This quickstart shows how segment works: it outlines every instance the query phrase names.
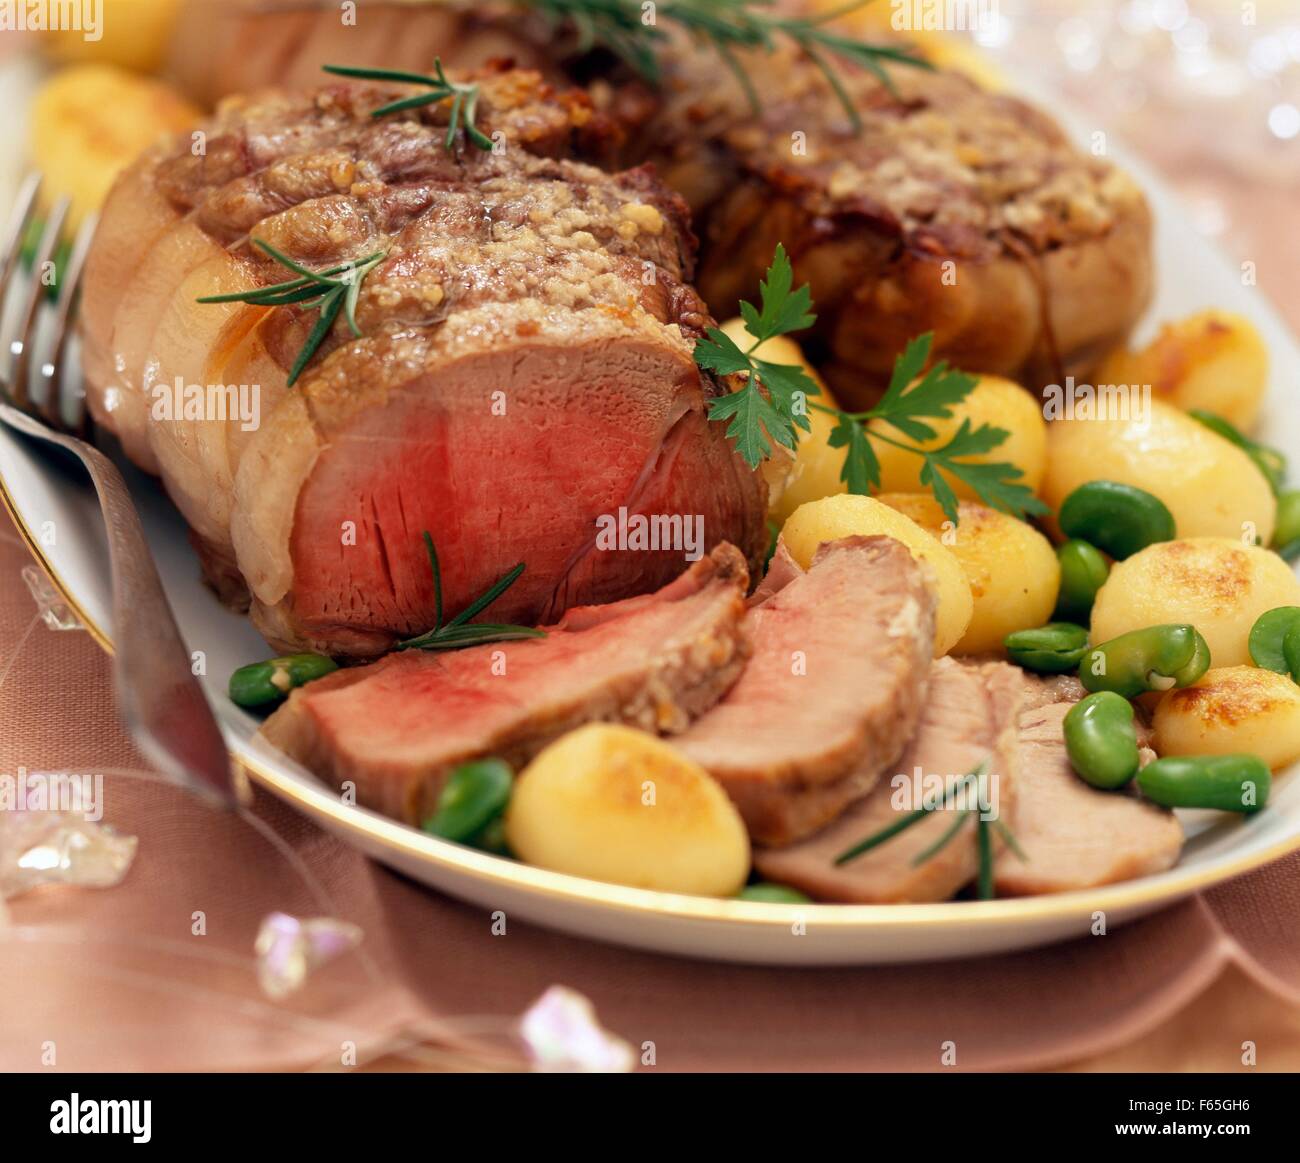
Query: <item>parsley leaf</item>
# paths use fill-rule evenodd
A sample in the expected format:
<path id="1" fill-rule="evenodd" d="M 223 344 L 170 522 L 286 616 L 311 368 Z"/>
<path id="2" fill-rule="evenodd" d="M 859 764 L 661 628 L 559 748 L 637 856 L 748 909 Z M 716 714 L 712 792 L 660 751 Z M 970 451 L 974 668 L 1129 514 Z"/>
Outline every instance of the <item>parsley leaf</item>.
<path id="1" fill-rule="evenodd" d="M 918 418 L 949 419 L 953 416 L 952 407 L 966 398 L 978 383 L 976 378 L 948 368 L 946 361 L 939 361 L 921 377 L 920 372 L 929 358 L 934 333 L 927 333 L 911 341 L 896 362 L 888 390 L 872 411 L 872 417 L 884 420 L 915 441 L 933 440 L 936 432 L 930 425 L 922 423 Z"/>
<path id="2" fill-rule="evenodd" d="M 694 357 L 696 364 L 719 375 L 728 375 L 752 370 L 749 357 L 727 335 L 714 326 L 706 331 L 707 339 L 698 341 L 695 346 Z"/>
<path id="3" fill-rule="evenodd" d="M 842 412 L 838 418 L 835 428 L 828 437 L 829 447 L 848 449 L 841 475 L 851 494 L 869 495 L 871 489 L 880 487 L 880 465 L 874 449 L 867 438 L 865 427 L 856 419 Z"/>
<path id="4" fill-rule="evenodd" d="M 950 520 L 957 521 L 957 499 L 939 469 L 968 485 L 985 504 L 1018 516 L 1047 514 L 1050 510 L 1026 485 L 1015 483 L 1024 473 L 1015 465 L 1004 462 L 993 463 L 960 461 L 954 458 L 986 453 L 1001 445 L 1009 435 L 1008 431 L 985 424 L 973 429 L 969 420 L 964 418 L 957 432 L 944 446 L 923 452 L 924 463 L 920 476 L 921 484 L 931 488 Z"/>
<path id="5" fill-rule="evenodd" d="M 755 357 L 754 352 L 766 340 L 812 325 L 811 294 L 808 285 L 793 290 L 793 268 L 783 246 L 779 245 L 765 279 L 760 284 L 762 309 L 743 301 L 739 309 L 753 342 L 746 352 L 717 327 L 706 329 L 707 338 L 696 343 L 693 356 L 697 365 L 720 376 L 744 374 L 747 382 L 741 389 L 708 402 L 708 416 L 713 421 L 730 420 L 726 433 L 752 469 L 773 452 L 773 441 L 792 451 L 797 445 L 796 427 L 810 432 L 807 398 L 821 394 L 817 383 L 802 366 L 775 363 Z"/>
<path id="6" fill-rule="evenodd" d="M 765 280 L 760 281 L 762 308 L 761 312 L 748 302 L 740 303 L 741 315 L 750 334 L 760 343 L 768 339 L 812 326 L 817 317 L 811 313 L 811 288 L 806 284 L 792 291 L 793 279 L 792 265 L 782 244 L 778 244 Z"/>
<path id="7" fill-rule="evenodd" d="M 710 402 L 710 420 L 731 419 L 725 433 L 735 442 L 737 450 L 751 467 L 755 467 L 773 451 L 770 437 L 788 449 L 793 449 L 797 443 L 791 418 L 777 409 L 769 399 L 759 390 L 752 377 L 747 387 Z"/>

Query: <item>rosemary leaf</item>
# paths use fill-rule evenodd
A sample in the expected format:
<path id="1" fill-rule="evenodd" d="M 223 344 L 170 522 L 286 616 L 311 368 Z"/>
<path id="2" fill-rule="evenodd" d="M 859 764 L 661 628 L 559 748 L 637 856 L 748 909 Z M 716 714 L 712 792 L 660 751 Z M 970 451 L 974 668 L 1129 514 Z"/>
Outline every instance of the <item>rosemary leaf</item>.
<path id="1" fill-rule="evenodd" d="M 336 75 L 360 79 L 379 79 L 397 83 L 418 84 L 422 85 L 432 83 L 426 74 L 411 73 L 394 70 L 382 70 L 373 68 L 332 65 L 323 65 L 323 71 Z"/>
<path id="2" fill-rule="evenodd" d="M 252 238 L 251 243 L 281 265 L 300 275 L 296 279 L 233 293 L 197 298 L 198 303 L 243 302 L 253 306 L 272 308 L 298 305 L 308 310 L 320 310 L 320 315 L 295 359 L 287 378 L 287 386 L 293 386 L 330 331 L 340 311 L 344 309 L 347 323 L 356 337 L 360 338 L 362 333 L 356 323 L 355 310 L 362 280 L 385 256 L 385 251 L 376 251 L 358 260 L 353 260 L 322 271 L 311 271 L 263 240 Z"/>
<path id="3" fill-rule="evenodd" d="M 428 92 L 397 99 L 372 110 L 371 117 L 378 118 L 393 113 L 452 100 L 445 146 L 448 151 L 454 150 L 457 132 L 463 129 L 467 138 L 480 150 L 491 151 L 493 143 L 474 123 L 480 88 L 477 83 L 452 82 L 445 73 L 440 58 L 434 58 L 434 76 L 387 69 L 332 65 L 321 66 L 327 73 L 352 78 L 425 86 Z"/>
<path id="4" fill-rule="evenodd" d="M 863 8 L 870 0 L 852 0 L 830 11 L 804 18 L 783 16 L 766 0 L 664 0 L 656 6 L 656 16 L 679 27 L 715 52 L 725 67 L 735 75 L 751 107 L 757 112 L 762 107 L 757 84 L 737 53 L 738 48 L 773 52 L 781 39 L 799 47 L 822 73 L 857 132 L 862 123 L 851 96 L 827 56 L 864 67 L 893 91 L 884 63 L 929 69 L 933 66 L 910 49 L 870 43 L 830 30 L 827 23 Z M 542 12 L 554 27 L 568 20 L 577 32 L 582 52 L 598 44 L 615 54 L 652 85 L 662 79 L 655 49 L 665 36 L 655 24 L 643 21 L 641 0 L 516 0 L 521 6 Z"/>
<path id="5" fill-rule="evenodd" d="M 992 825 L 1008 848 L 1021 863 L 1027 862 L 1027 856 L 1018 843 L 1014 835 L 1000 818 L 992 821 Z"/>
<path id="6" fill-rule="evenodd" d="M 448 628 L 456 627 L 468 621 L 487 607 L 509 589 L 524 571 L 525 567 L 524 563 L 519 563 L 514 567 L 468 607 L 448 623 Z"/>
<path id="7" fill-rule="evenodd" d="M 322 304 L 319 317 L 293 364 L 286 382 L 289 387 L 293 386 L 307 364 L 317 351 L 333 324 L 342 306 L 342 293 L 333 291 Z"/>
<path id="8" fill-rule="evenodd" d="M 444 650 L 453 650 L 490 643 L 541 638 L 546 636 L 544 630 L 514 625 L 476 623 L 455 628 L 447 627 L 413 639 L 405 640 L 397 645 L 396 650 L 419 649 L 432 652 Z"/>
<path id="9" fill-rule="evenodd" d="M 967 787 L 974 780 L 981 779 L 989 764 L 984 760 L 959 780 L 941 797 L 936 798 L 907 814 L 898 820 L 861 841 L 835 858 L 834 864 L 841 865 L 884 843 L 919 822 L 930 813 L 942 807 L 947 807 L 961 790 Z"/>
<path id="10" fill-rule="evenodd" d="M 432 573 L 435 599 L 435 631 L 442 627 L 443 617 L 443 597 L 440 566 L 434 542 L 430 533 L 426 529 L 423 533 L 423 538 Z"/>
<path id="11" fill-rule="evenodd" d="M 977 821 L 977 835 L 979 862 L 979 869 L 977 895 L 980 900 L 989 900 L 995 898 L 995 890 L 993 876 L 993 860 L 991 830 L 990 823 L 981 815 Z"/>
<path id="12" fill-rule="evenodd" d="M 914 867 L 919 866 L 938 854 L 943 849 L 956 837 L 971 817 L 971 811 L 967 810 L 959 813 L 957 817 L 952 824 L 936 842 L 928 847 L 915 857 L 912 862 Z"/>
<path id="13" fill-rule="evenodd" d="M 468 623 L 470 619 L 488 607 L 512 586 L 525 569 L 524 563 L 519 563 L 461 612 L 444 625 L 443 621 L 444 611 L 441 569 L 434 541 L 428 531 L 424 531 L 423 538 L 432 574 L 435 605 L 435 624 L 428 632 L 396 643 L 395 650 L 418 649 L 433 651 L 456 649 L 493 642 L 545 638 L 545 630 L 510 624 Z"/>

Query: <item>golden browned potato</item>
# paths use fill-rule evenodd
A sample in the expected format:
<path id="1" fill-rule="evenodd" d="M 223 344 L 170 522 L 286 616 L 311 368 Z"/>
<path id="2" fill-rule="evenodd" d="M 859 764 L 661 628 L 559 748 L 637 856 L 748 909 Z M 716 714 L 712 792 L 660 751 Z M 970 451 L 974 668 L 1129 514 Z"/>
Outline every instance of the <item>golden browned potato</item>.
<path id="1" fill-rule="evenodd" d="M 1037 493 L 1043 478 L 1046 454 L 1047 426 L 1039 399 L 1012 381 L 985 374 L 965 400 L 953 406 L 953 417 L 948 420 L 925 419 L 925 423 L 935 430 L 937 436 L 921 446 L 932 449 L 948 442 L 965 419 L 975 428 L 987 423 L 1008 431 L 1009 435 L 1003 443 L 988 453 L 962 458 L 973 463 L 1012 463 L 1024 474 L 1018 481 Z M 919 479 L 923 461 L 917 454 L 893 446 L 880 439 L 881 435 L 914 443 L 881 420 L 872 420 L 867 431 L 877 435 L 871 442 L 881 465 L 881 492 L 928 492 Z M 959 498 L 978 499 L 969 485 L 947 473 L 943 473 Z"/>
<path id="2" fill-rule="evenodd" d="M 750 841 L 739 814 L 719 784 L 699 766 L 654 736 L 624 726 L 593 724 L 567 734 L 540 753 L 517 778 L 504 824 L 510 849 L 529 864 L 579 876 L 655 890 L 713 896 L 732 896 L 744 885 L 750 866 Z"/>
<path id="3" fill-rule="evenodd" d="M 1041 496 L 1055 511 L 1075 488 L 1092 480 L 1110 480 L 1141 488 L 1160 498 L 1173 514 L 1178 537 L 1257 538 L 1266 545 L 1273 534 L 1277 504 L 1267 480 L 1245 452 L 1170 404 L 1152 399 L 1146 424 L 1131 412 L 1128 418 L 1084 419 L 1055 419 L 1048 427 L 1048 465 Z"/>
<path id="4" fill-rule="evenodd" d="M 805 502 L 846 492 L 847 486 L 840 476 L 846 456 L 846 449 L 829 447 L 829 437 L 835 426 L 834 417 L 810 407 L 807 413 L 811 431 L 799 430 L 798 446 L 792 457 L 779 455 L 765 461 L 762 470 L 769 483 L 769 517 L 779 525 L 797 508 Z M 800 365 L 819 386 L 822 394 L 813 399 L 829 406 L 835 406 L 835 401 L 819 375 L 806 359 L 797 343 L 785 337 L 775 337 L 764 342 L 753 353 L 757 357 L 774 363 Z M 740 318 L 734 318 L 720 325 L 720 329 L 746 352 L 754 341 Z"/>
<path id="5" fill-rule="evenodd" d="M 968 500 L 959 502 L 959 523 L 955 527 L 932 496 L 914 494 L 881 494 L 877 499 L 907 516 L 940 541 L 957 558 L 969 582 L 974 608 L 968 629 L 952 650 L 955 655 L 1002 651 L 1004 638 L 1013 631 L 1040 626 L 1049 620 L 1055 605 L 1060 581 L 1059 562 L 1048 539 L 1031 526 L 1008 515 Z"/>
<path id="6" fill-rule="evenodd" d="M 42 51 L 53 60 L 66 63 L 91 61 L 116 65 L 144 72 L 154 72 L 162 63 L 177 16 L 179 0 L 104 0 L 99 27 L 90 31 L 98 33 L 96 39 L 88 39 L 80 29 L 62 29 L 44 32 L 41 41 Z"/>
<path id="7" fill-rule="evenodd" d="M 1269 363 L 1267 347 L 1254 325 L 1243 316 L 1211 309 L 1164 326 L 1154 341 L 1139 351 L 1118 350 L 1109 355 L 1095 374 L 1096 384 L 1150 385 L 1155 395 L 1183 409 L 1199 408 L 1215 412 L 1247 432 L 1254 426 L 1267 388 Z"/>
<path id="8" fill-rule="evenodd" d="M 1191 623 L 1206 638 L 1214 667 L 1230 667 L 1249 664 L 1248 634 L 1261 613 L 1280 606 L 1300 605 L 1300 584 L 1283 558 L 1268 550 L 1229 539 L 1201 537 L 1157 543 L 1116 564 L 1096 597 L 1091 621 L 1093 643 L 1103 642 L 1129 631 L 1160 624 Z"/>
<path id="9" fill-rule="evenodd" d="M 1166 693 L 1157 705 L 1153 719 L 1155 748 L 1160 755 L 1185 755 L 1251 753 L 1259 756 L 1275 770 L 1300 759 L 1300 688 L 1287 676 L 1255 666 L 1214 667 L 1192 686 Z"/>
<path id="10" fill-rule="evenodd" d="M 62 69 L 45 82 L 33 100 L 31 115 L 31 150 L 34 166 L 45 175 L 43 194 L 47 202 L 65 193 L 72 198 L 70 230 L 87 214 L 98 209 L 119 172 L 162 135 L 188 129 L 199 122 L 200 112 L 164 84 L 107 64 L 81 64 Z"/>
<path id="11" fill-rule="evenodd" d="M 937 596 L 935 657 L 948 653 L 957 645 L 969 626 L 973 611 L 971 588 L 960 563 L 953 553 L 913 520 L 874 498 L 845 494 L 804 504 L 793 513 L 782 528 L 781 536 L 793 558 L 804 568 L 808 568 L 820 544 L 855 535 L 882 535 L 892 537 L 906 545 L 914 557 L 928 565 Z"/>

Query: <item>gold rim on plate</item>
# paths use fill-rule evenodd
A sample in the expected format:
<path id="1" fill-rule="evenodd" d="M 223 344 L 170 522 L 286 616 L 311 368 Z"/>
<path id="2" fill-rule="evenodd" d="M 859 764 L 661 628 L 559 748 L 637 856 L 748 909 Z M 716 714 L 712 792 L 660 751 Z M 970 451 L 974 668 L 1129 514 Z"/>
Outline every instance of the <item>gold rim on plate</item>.
<path id="1" fill-rule="evenodd" d="M 321 786 L 317 789 L 286 776 L 228 745 L 231 757 L 256 781 L 310 816 L 325 816 L 337 829 L 374 840 L 385 847 L 459 873 L 474 881 L 528 890 L 553 900 L 611 908 L 622 912 L 785 929 L 798 914 L 810 925 L 843 929 L 932 927 L 956 923 L 986 927 L 1017 920 L 1071 919 L 1107 909 L 1123 910 L 1161 903 L 1172 904 L 1194 892 L 1254 870 L 1300 849 L 1300 834 L 1228 863 L 1205 869 L 1189 869 L 1170 880 L 1150 885 L 1150 877 L 1091 890 L 988 901 L 891 904 L 777 904 L 671 894 L 590 880 L 506 860 L 424 834 L 414 828 L 343 803 Z M 92 619 L 55 568 L 24 521 L 0 471 L 0 499 L 27 546 L 65 602 L 105 653 L 113 654 L 112 637 Z"/>

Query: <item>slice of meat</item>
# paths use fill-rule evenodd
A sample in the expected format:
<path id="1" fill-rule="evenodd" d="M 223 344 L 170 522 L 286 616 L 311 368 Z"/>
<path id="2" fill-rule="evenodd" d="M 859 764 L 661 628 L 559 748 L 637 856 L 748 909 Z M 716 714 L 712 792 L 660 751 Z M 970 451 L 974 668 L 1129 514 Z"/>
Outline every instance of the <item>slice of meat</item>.
<path id="1" fill-rule="evenodd" d="M 559 735 L 587 722 L 619 722 L 663 734 L 679 732 L 717 700 L 737 677 L 749 652 L 743 629 L 747 572 L 742 555 L 731 545 L 722 545 L 657 594 L 599 608 L 576 610 L 539 640 L 485 645 L 450 653 L 398 652 L 367 666 L 341 670 L 294 692 L 263 726 L 264 737 L 327 781 L 355 783 L 357 802 L 416 825 L 428 817 L 451 769 L 470 759 L 493 755 L 520 766 Z"/>
<path id="2" fill-rule="evenodd" d="M 934 635 L 934 598 L 920 568 L 903 545 L 886 537 L 853 537 L 822 545 L 806 575 L 788 571 L 788 583 L 747 614 L 746 629 L 755 653 L 729 694 L 676 741 L 678 747 L 717 778 L 737 805 L 755 841 L 786 845 L 817 829 L 866 792 L 901 751 L 912 732 L 924 694 Z"/>
<path id="3" fill-rule="evenodd" d="M 977 836 L 973 818 L 941 851 L 918 864 L 917 858 L 945 835 L 957 818 L 954 810 L 935 811 L 926 819 L 846 864 L 836 865 L 834 859 L 860 841 L 890 825 L 931 797 L 936 786 L 948 786 L 987 759 L 989 799 L 1000 817 L 1012 818 L 1020 775 L 1015 744 L 1015 724 L 1022 693 L 1019 670 L 1000 662 L 971 667 L 943 657 L 932 664 L 927 699 L 914 737 L 892 770 L 896 773 L 817 834 L 792 847 L 755 850 L 755 866 L 766 879 L 800 888 L 818 900 L 855 903 L 945 901 L 978 874 Z"/>
<path id="4" fill-rule="evenodd" d="M 1017 781 L 1013 831 L 1025 860 L 1008 850 L 1000 853 L 994 870 L 998 895 L 1032 895 L 1092 888 L 1163 871 L 1176 863 L 1183 843 L 1183 829 L 1174 813 L 1123 791 L 1103 791 L 1092 788 L 1075 774 L 1065 749 L 1062 724 L 1072 702 L 1057 702 L 1023 711 L 1019 724 L 1020 771 Z"/>

